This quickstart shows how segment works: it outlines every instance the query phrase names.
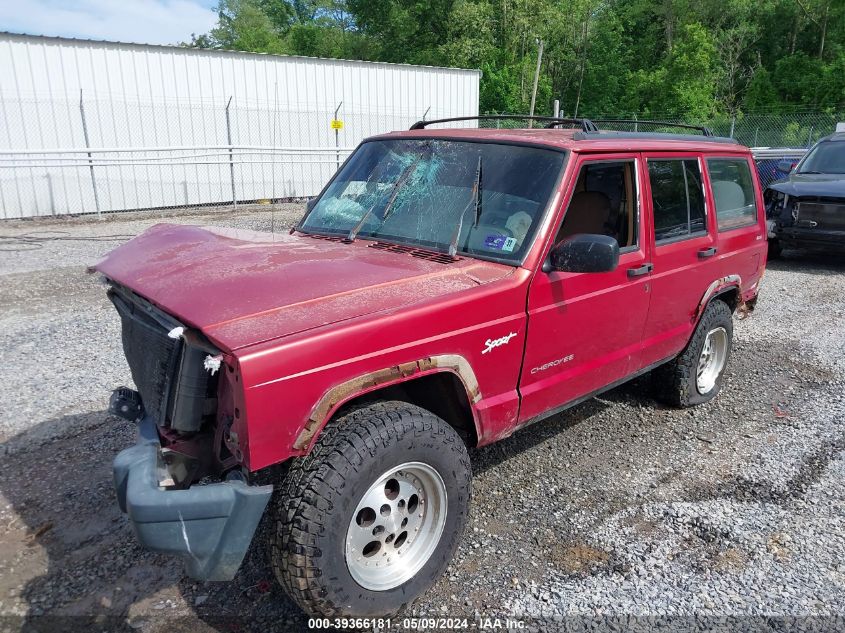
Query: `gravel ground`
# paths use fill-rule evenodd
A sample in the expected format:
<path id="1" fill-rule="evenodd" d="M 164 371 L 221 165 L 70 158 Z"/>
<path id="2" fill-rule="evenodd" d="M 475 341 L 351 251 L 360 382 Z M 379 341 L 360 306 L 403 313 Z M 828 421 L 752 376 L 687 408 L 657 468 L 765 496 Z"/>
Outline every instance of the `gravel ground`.
<path id="1" fill-rule="evenodd" d="M 845 630 L 845 271 L 844 258 L 791 254 L 770 265 L 755 314 L 735 324 L 735 345 L 724 391 L 716 401 L 689 411 L 666 410 L 650 397 L 645 379 L 637 380 L 473 454 L 474 494 L 471 525 L 447 574 L 411 608 L 411 615 L 467 617 L 473 629 L 493 618 L 517 618 L 530 630 L 670 630 L 693 627 L 703 630 Z M 275 585 L 260 547 L 253 550 L 233 583 L 197 583 L 183 576 L 179 562 L 141 550 L 116 506 L 109 477 L 112 455 L 135 441 L 132 427 L 105 414 L 109 390 L 130 380 L 120 349 L 118 320 L 101 287 L 83 268 L 119 242 L 62 240 L 32 244 L 0 240 L 0 411 L 0 629 L 186 631 L 305 630 L 307 622 Z M 0 235 L 31 233 L 61 238 L 135 234 L 161 219 L 141 214 L 92 219 L 2 223 Z M 216 209 L 167 217 L 167 221 L 285 230 L 301 215 L 302 205 L 282 205 L 270 211 L 267 207 Z"/>

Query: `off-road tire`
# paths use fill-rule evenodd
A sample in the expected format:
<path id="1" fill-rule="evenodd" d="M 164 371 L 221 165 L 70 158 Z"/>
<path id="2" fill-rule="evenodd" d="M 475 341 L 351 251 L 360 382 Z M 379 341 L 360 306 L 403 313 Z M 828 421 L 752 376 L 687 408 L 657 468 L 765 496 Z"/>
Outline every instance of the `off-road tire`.
<path id="1" fill-rule="evenodd" d="M 713 399 L 721 389 L 725 369 L 730 359 L 733 325 L 731 308 L 723 301 L 717 298 L 710 301 L 703 314 L 689 342 L 684 350 L 678 357 L 651 372 L 655 395 L 659 400 L 674 407 L 685 408 L 705 403 Z M 721 327 L 727 331 L 727 357 L 714 387 L 705 394 L 699 393 L 696 382 L 698 363 L 708 332 Z"/>
<path id="2" fill-rule="evenodd" d="M 274 500 L 275 517 L 270 536 L 270 559 L 276 578 L 291 598 L 309 615 L 321 617 L 376 617 L 396 614 L 433 584 L 452 559 L 466 524 L 471 493 L 471 467 L 465 445 L 452 427 L 429 411 L 403 402 L 379 402 L 351 411 L 329 423 L 310 454 L 293 462 Z M 369 486 L 390 467 L 413 461 L 425 463 L 436 470 L 445 485 L 448 498 L 445 525 L 436 549 L 416 575 L 397 587 L 382 591 L 371 591 L 358 584 L 351 575 L 345 559 L 346 533 L 360 499 Z"/>

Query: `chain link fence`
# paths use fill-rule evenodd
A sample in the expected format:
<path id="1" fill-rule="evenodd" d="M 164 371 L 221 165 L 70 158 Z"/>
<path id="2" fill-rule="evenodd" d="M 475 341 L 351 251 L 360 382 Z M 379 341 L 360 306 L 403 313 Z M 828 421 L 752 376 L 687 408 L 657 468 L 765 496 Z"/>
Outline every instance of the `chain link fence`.
<path id="1" fill-rule="evenodd" d="M 795 112 L 779 114 L 768 113 L 718 117 L 692 122 L 696 125 L 707 127 L 716 135 L 734 138 L 741 144 L 751 147 L 756 161 L 761 186 L 765 188 L 772 182 L 786 176 L 790 171 L 783 168 L 783 161 L 790 165 L 797 163 L 808 149 L 821 138 L 835 132 L 837 123 L 845 121 L 845 113 Z M 636 116 L 632 122 L 601 124 L 601 128 L 630 131 L 680 131 L 659 123 L 638 122 Z M 690 124 L 686 120 L 668 118 L 665 123 Z"/>
<path id="2" fill-rule="evenodd" d="M 397 111 L 377 106 L 359 110 L 339 103 L 306 110 L 273 102 L 244 101 L 223 94 L 216 102 L 153 101 L 133 100 L 114 95 L 95 95 L 82 92 L 76 100 L 25 98 L 0 94 L 0 217 L 9 218 L 219 205 L 294 200 L 317 194 L 362 137 L 408 127 L 423 116 L 425 108 Z"/>
<path id="3" fill-rule="evenodd" d="M 845 111 L 829 113 L 819 112 L 809 112 L 745 114 L 690 120 L 673 117 L 666 118 L 655 116 L 646 118 L 672 124 L 689 124 L 707 127 L 716 135 L 734 138 L 741 144 L 751 147 L 792 148 L 808 148 L 821 138 L 834 132 L 838 122 L 845 121 Z M 661 125 L 637 120 L 647 117 L 618 116 L 596 116 L 595 119 L 629 119 L 631 122 L 603 124 L 601 128 L 632 131 L 678 131 Z"/>
<path id="4" fill-rule="evenodd" d="M 342 103 L 307 109 L 272 102 L 244 101 L 223 94 L 216 101 L 130 100 L 115 94 L 80 94 L 78 99 L 61 100 L 0 95 L 0 217 L 10 218 L 218 205 L 295 200 L 316 194 L 362 137 L 405 128 L 421 118 L 438 118 L 424 108 L 398 111 L 379 106 L 356 110 Z M 755 149 L 763 186 L 785 174 L 777 166 L 781 159 L 798 160 L 816 140 L 833 132 L 845 113 L 752 114 L 691 122 L 755 148 L 789 148 L 774 150 Z M 595 119 L 629 119 L 624 122 L 601 122 L 601 129 L 636 131 L 680 131 L 666 124 L 691 123 L 677 118 L 658 123 L 615 115 Z M 480 126 L 506 128 L 525 127 L 525 119 L 479 121 Z M 333 129 L 331 121 L 343 121 Z"/>
<path id="5" fill-rule="evenodd" d="M 808 148 L 821 138 L 834 132 L 838 123 L 845 121 L 845 111 L 832 112 L 809 112 L 742 114 L 734 116 L 720 116 L 704 119 L 684 119 L 673 116 L 626 114 L 615 113 L 607 114 L 583 115 L 594 121 L 601 121 L 600 128 L 606 130 L 652 132 L 684 132 L 672 125 L 691 125 L 707 127 L 716 135 L 735 138 L 739 143 L 750 147 L 791 148 Z M 484 127 L 503 128 L 525 127 L 525 119 L 489 120 L 480 122 Z M 487 113 L 493 116 L 500 114 L 511 116 L 507 113 Z M 534 127 L 541 127 L 543 123 L 537 122 Z M 566 113 L 561 113 L 560 117 L 568 117 Z"/>
<path id="6" fill-rule="evenodd" d="M 787 175 L 788 171 L 782 168 L 783 160 L 792 165 L 797 163 L 810 147 L 820 139 L 836 131 L 837 124 L 845 121 L 845 111 L 828 113 L 820 112 L 766 113 L 714 117 L 708 119 L 692 120 L 658 115 L 647 117 L 627 114 L 599 115 L 590 118 L 603 130 L 639 132 L 700 133 L 683 127 L 689 125 L 706 127 L 718 136 L 733 137 L 738 143 L 751 147 L 757 164 L 761 184 L 764 188 L 771 182 Z M 483 127 L 508 129 L 524 127 L 526 123 L 525 119 L 512 119 L 502 120 L 491 119 L 480 121 Z M 534 127 L 542 127 L 545 123 L 536 121 Z"/>

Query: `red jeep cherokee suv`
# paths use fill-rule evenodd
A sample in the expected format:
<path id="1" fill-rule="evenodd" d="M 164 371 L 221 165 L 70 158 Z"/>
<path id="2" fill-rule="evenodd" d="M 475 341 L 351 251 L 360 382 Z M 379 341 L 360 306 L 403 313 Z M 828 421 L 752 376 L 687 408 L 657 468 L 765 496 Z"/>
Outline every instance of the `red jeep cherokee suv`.
<path id="1" fill-rule="evenodd" d="M 265 511 L 271 513 L 269 544 L 275 575 L 291 597 L 310 615 L 374 616 L 394 613 L 430 586 L 448 564 L 464 530 L 471 496 L 469 446 L 483 446 L 650 370 L 658 393 L 668 403 L 683 407 L 709 401 L 719 392 L 731 348 L 732 313 L 754 303 L 766 261 L 766 224 L 755 167 L 749 149 L 713 135 L 606 132 L 588 120 L 549 119 L 543 129 L 424 129 L 430 123 L 364 140 L 315 200 L 290 235 L 160 224 L 113 251 L 93 268 L 105 276 L 122 322 L 123 346 L 137 391 L 121 388 L 112 395 L 111 411 L 138 422 L 141 441 L 117 455 L 114 472 L 118 500 L 142 543 L 154 550 L 181 555 L 194 579 L 225 580 L 234 577 Z"/>

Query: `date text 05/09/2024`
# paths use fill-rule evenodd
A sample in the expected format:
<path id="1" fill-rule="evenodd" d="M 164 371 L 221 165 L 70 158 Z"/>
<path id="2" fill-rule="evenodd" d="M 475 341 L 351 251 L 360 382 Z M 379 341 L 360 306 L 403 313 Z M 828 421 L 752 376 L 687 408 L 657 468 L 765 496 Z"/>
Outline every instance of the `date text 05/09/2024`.
<path id="1" fill-rule="evenodd" d="M 308 623 L 308 630 L 338 629 L 386 631 L 391 630 L 409 630 L 426 631 L 449 630 L 499 630 L 508 631 L 525 629 L 525 622 L 520 619 L 491 617 L 463 618 L 441 617 L 442 618 L 411 617 L 398 619 L 386 618 L 309 618 Z"/>

